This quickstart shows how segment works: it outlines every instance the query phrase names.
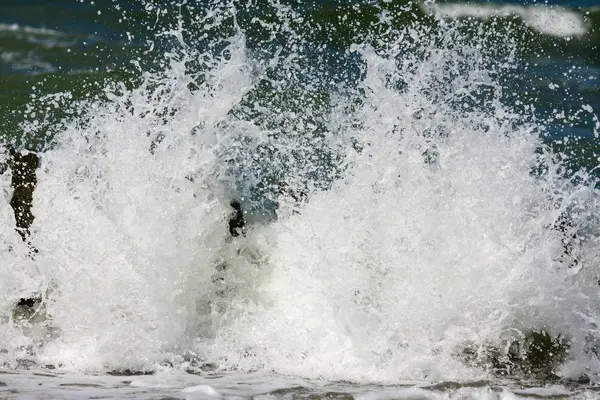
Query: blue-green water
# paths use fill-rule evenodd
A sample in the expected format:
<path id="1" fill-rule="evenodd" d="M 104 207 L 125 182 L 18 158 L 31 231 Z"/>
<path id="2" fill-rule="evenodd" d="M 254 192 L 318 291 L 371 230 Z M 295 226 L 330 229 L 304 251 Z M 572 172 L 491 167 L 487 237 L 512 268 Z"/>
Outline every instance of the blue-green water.
<path id="1" fill-rule="evenodd" d="M 202 37 L 205 32 L 193 23 L 193 19 L 211 6 L 206 2 L 194 2 L 182 7 L 167 3 L 156 3 L 155 7 L 140 2 L 114 3 L 109 5 L 65 0 L 57 1 L 5 1 L 0 6 L 0 78 L 3 89 L 0 95 L 0 108 L 4 121 L 0 132 L 4 137 L 23 138 L 23 110 L 31 95 L 70 90 L 76 99 L 95 94 L 106 81 L 135 82 L 139 75 L 131 61 L 138 61 L 150 67 L 157 62 L 157 48 L 168 50 L 175 40 L 159 33 L 180 17 L 190 46 L 201 48 L 213 43 L 214 36 L 228 36 L 222 25 L 219 32 L 207 30 L 208 40 Z M 537 3 L 514 2 L 505 3 L 488 2 L 474 21 L 484 21 L 483 29 L 500 28 L 504 33 L 488 34 L 492 47 L 508 46 L 513 41 L 520 59 L 515 70 L 505 77 L 506 101 L 517 101 L 535 106 L 538 119 L 548 119 L 555 110 L 566 110 L 567 114 L 576 112 L 584 103 L 595 109 L 600 108 L 600 11 L 593 1 Z M 477 3 L 439 3 L 439 7 L 429 7 L 417 2 L 320 2 L 289 2 L 299 14 L 312 21 L 312 25 L 300 23 L 294 28 L 312 45 L 327 45 L 330 52 L 327 65 L 323 65 L 338 83 L 346 81 L 356 66 L 342 54 L 349 44 L 377 36 L 378 29 L 376 21 L 382 9 L 390 9 L 392 27 L 402 27 L 414 20 L 426 25 L 437 26 L 429 9 L 438 9 L 437 15 L 452 15 L 452 19 L 471 18 L 470 8 L 477 7 Z M 276 45 L 271 41 L 265 46 L 266 30 L 257 21 L 261 19 L 278 22 L 267 4 L 257 3 L 245 10 L 240 2 L 237 20 L 251 48 L 270 47 L 265 51 L 275 51 Z M 564 135 L 591 136 L 592 118 L 581 117 L 566 121 L 555 119 L 547 125 L 548 134 L 552 139 Z M 26 138 L 30 146 L 44 147 L 47 139 Z M 592 141 L 586 141 L 585 146 L 596 146 Z M 151 47 L 155 50 L 151 53 L 146 52 Z"/>

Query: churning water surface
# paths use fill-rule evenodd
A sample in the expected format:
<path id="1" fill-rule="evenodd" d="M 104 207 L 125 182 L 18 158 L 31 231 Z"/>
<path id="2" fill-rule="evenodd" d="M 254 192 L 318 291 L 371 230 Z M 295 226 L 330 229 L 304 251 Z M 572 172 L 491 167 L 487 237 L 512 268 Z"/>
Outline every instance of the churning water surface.
<path id="1" fill-rule="evenodd" d="M 164 3 L 148 2 L 7 1 L 0 5 L 0 103 L 4 143 L 37 150 L 42 158 L 33 204 L 32 253 L 14 229 L 10 172 L 0 177 L 0 398 L 247 398 L 430 399 L 597 398 L 600 378 L 599 194 L 598 188 L 600 82 L 599 9 L 593 4 L 522 4 L 383 1 L 379 2 L 294 2 L 267 0 Z M 246 235 L 231 238 L 227 226 L 232 198 L 241 202 L 249 224 Z M 15 303 L 37 292 L 44 303 L 28 318 L 18 318 Z"/>

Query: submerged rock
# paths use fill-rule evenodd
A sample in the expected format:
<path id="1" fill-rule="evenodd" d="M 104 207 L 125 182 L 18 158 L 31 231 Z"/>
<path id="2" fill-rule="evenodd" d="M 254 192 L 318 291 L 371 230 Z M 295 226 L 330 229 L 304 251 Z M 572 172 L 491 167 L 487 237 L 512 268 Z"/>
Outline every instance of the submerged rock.
<path id="1" fill-rule="evenodd" d="M 31 323 L 42 322 L 46 320 L 45 307 L 42 297 L 38 295 L 34 297 L 28 298 L 21 298 L 14 308 L 12 317 L 14 321 L 21 322 L 26 321 Z"/>
<path id="2" fill-rule="evenodd" d="M 559 335 L 555 338 L 545 331 L 531 331 L 525 337 L 523 349 L 514 360 L 524 372 L 548 374 L 553 372 L 557 366 L 565 361 L 569 349 L 570 343 Z"/>
<path id="3" fill-rule="evenodd" d="M 522 339 L 506 342 L 503 348 L 492 345 L 481 345 L 467 344 L 460 352 L 459 356 L 469 365 L 488 368 L 497 375 L 504 375 L 530 377 L 545 380 L 557 379 L 555 372 L 558 366 L 564 362 L 569 351 L 570 343 L 560 335 L 555 337 L 544 330 L 533 330 L 526 333 Z"/>

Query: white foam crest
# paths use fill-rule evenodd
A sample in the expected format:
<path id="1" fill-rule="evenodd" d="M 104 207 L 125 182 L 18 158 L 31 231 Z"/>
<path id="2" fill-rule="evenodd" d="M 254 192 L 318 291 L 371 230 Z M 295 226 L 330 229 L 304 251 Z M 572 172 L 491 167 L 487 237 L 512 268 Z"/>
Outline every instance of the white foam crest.
<path id="1" fill-rule="evenodd" d="M 50 63 L 44 60 L 36 54 L 30 53 L 14 52 L 6 51 L 0 54 L 0 62 L 7 65 L 16 70 L 27 71 L 34 69 L 40 70 L 44 72 L 51 72 L 56 71 L 56 68 Z"/>
<path id="2" fill-rule="evenodd" d="M 86 397 L 129 398 L 136 399 L 170 397 L 183 397 L 187 399 L 207 399 L 220 397 L 228 399 L 251 398 L 258 400 L 268 400 L 307 395 L 318 397 L 345 396 L 363 400 L 381 400 L 392 399 L 407 400 L 422 399 L 449 400 L 470 399 L 477 400 L 524 399 L 566 397 L 574 399 L 595 399 L 594 388 L 565 388 L 558 386 L 536 387 L 524 389 L 517 384 L 511 385 L 502 382 L 494 385 L 486 385 L 482 382 L 468 382 L 463 384 L 456 382 L 449 382 L 449 388 L 443 389 L 415 382 L 401 382 L 394 386 L 357 385 L 345 382 L 331 383 L 274 375 L 229 373 L 221 376 L 197 376 L 177 371 L 171 372 L 160 372 L 153 376 L 137 376 L 127 377 L 117 376 L 53 374 L 46 370 L 35 370 L 3 375 L 3 381 L 14 394 L 23 397 L 81 398 Z"/>
<path id="3" fill-rule="evenodd" d="M 81 116 L 56 137 L 56 146 L 44 154 L 35 197 L 32 241 L 39 250 L 34 261 L 24 261 L 36 268 L 35 278 L 17 268 L 6 268 L 14 257 L 26 260 L 25 249 L 0 253 L 5 315 L 26 288 L 44 288 L 50 322 L 60 333 L 38 350 L 37 361 L 60 365 L 71 370 L 143 369 L 166 360 L 178 362 L 190 347 L 202 361 L 216 362 L 220 369 L 265 370 L 311 378 L 389 382 L 404 380 L 477 379 L 488 372 L 464 365 L 457 353 L 466 345 L 502 345 L 532 329 L 544 329 L 575 339 L 573 358 L 582 357 L 585 338 L 597 321 L 598 291 L 587 280 L 594 272 L 576 273 L 558 261 L 564 249 L 561 235 L 549 228 L 561 212 L 574 204 L 595 203 L 595 191 L 563 182 L 559 165 L 546 155 L 537 155 L 539 129 L 501 104 L 501 90 L 478 43 L 467 44 L 449 28 L 438 45 L 428 37 L 427 29 L 406 31 L 417 51 L 405 39 L 388 45 L 394 51 L 378 53 L 367 46 L 354 46 L 366 65 L 361 85 L 349 96 L 341 94 L 327 119 L 329 131 L 317 145 L 341 146 L 347 168 L 329 190 L 311 193 L 308 203 L 298 206 L 281 197 L 278 221 L 250 228 L 246 237 L 228 239 L 226 219 L 232 178 L 223 156 L 240 155 L 239 147 L 267 143 L 282 151 L 312 154 L 304 122 L 285 125 L 286 135 L 269 135 L 259 122 L 243 120 L 228 113 L 255 85 L 243 37 L 233 37 L 225 58 L 202 57 L 203 72 L 190 74 L 185 68 L 195 55 L 168 54 L 169 64 L 163 73 L 144 73 L 144 84 L 131 91 L 120 85 L 106 89 L 106 100 L 79 104 Z M 0 200 L 5 236 L 19 245 L 7 205 Z M 261 109 L 258 103 L 246 106 L 275 121 L 296 111 Z M 22 337 L 20 330 L 3 323 L 7 345 Z M 541 179 L 530 172 L 545 161 L 548 170 Z M 227 266 L 221 273 L 222 287 L 212 280 L 223 260 Z M 288 170 L 303 173 L 302 166 L 291 165 Z"/>
<path id="4" fill-rule="evenodd" d="M 49 36 L 55 36 L 59 37 L 68 35 L 67 33 L 43 27 L 40 28 L 28 26 L 24 26 L 17 24 L 12 24 L 0 23 L 0 32 L 20 32 L 34 34 Z"/>
<path id="5" fill-rule="evenodd" d="M 522 18 L 529 27 L 543 34 L 565 38 L 582 36 L 588 33 L 589 29 L 589 25 L 584 19 L 583 15 L 574 10 L 563 7 L 555 6 L 550 7 L 546 6 L 527 6 L 517 5 L 446 3 L 431 3 L 423 6 L 428 11 L 445 18 L 450 18 L 454 19 L 463 17 L 470 17 L 482 20 L 488 20 L 494 17 L 504 17 L 516 15 Z"/>
<path id="6" fill-rule="evenodd" d="M 22 40 L 39 48 L 50 49 L 54 49 L 59 48 L 66 49 L 76 45 L 83 39 L 97 40 L 100 38 L 95 35 L 61 31 L 42 27 L 37 27 L 25 26 L 17 24 L 10 24 L 0 23 L 0 36 L 8 36 L 14 40 Z M 26 54 L 12 53 L 19 54 L 21 58 L 35 58 L 35 54 Z M 15 46 L 19 49 L 23 46 Z"/>
<path id="7" fill-rule="evenodd" d="M 90 103 L 84 106 L 86 118 L 72 123 L 56 138 L 58 145 L 43 155 L 43 167 L 38 173 L 39 183 L 35 193 L 33 240 L 38 250 L 35 263 L 41 272 L 49 298 L 47 311 L 61 335 L 42 350 L 39 359 L 77 369 L 142 368 L 161 361 L 184 345 L 201 315 L 196 309 L 198 300 L 204 295 L 226 235 L 225 218 L 230 209 L 221 199 L 216 150 L 224 137 L 217 124 L 250 86 L 243 38 L 232 38 L 229 60 L 217 60 L 205 74 L 204 83 L 193 93 L 186 87 L 194 78 L 186 75 L 184 66 L 188 59 L 174 56 L 164 76 L 148 76 L 143 86 L 131 92 L 119 87 L 107 92 L 108 101 Z M 22 290 L 19 268 L 11 268 L 6 262 L 17 253 L 3 252 L 1 266 L 15 283 L 6 288 L 12 299 Z M 3 225 L 13 241 L 18 242 L 9 227 L 15 225 L 6 220 Z M 3 203 L 3 215 L 11 215 Z M 11 280 L 2 280 L 3 290 Z"/>
<path id="8" fill-rule="evenodd" d="M 219 360 L 220 365 L 248 370 L 267 368 L 281 373 L 340 380 L 389 381 L 400 379 L 456 379 L 481 377 L 485 372 L 465 367 L 456 355 L 467 343 L 503 345 L 533 329 L 545 329 L 572 337 L 579 351 L 597 316 L 598 292 L 573 285 L 566 267 L 557 261 L 563 249 L 560 235 L 548 228 L 559 217 L 553 187 L 563 181 L 553 166 L 541 181 L 530 173 L 539 161 L 535 154 L 540 144 L 534 126 L 520 123 L 520 117 L 501 105 L 497 97 L 490 99 L 494 112 L 462 111 L 454 106 L 464 93 L 475 93 L 479 86 L 500 90 L 481 64 L 473 63 L 461 70 L 468 50 L 428 49 L 426 58 L 415 64 L 394 62 L 397 52 L 387 57 L 358 46 L 368 68 L 361 89 L 367 94 L 358 113 L 349 116 L 343 112 L 329 116 L 349 144 L 354 138 L 363 151 L 348 150 L 349 171 L 330 190 L 314 194 L 298 214 L 281 211 L 278 222 L 255 231 L 255 243 L 268 258 L 250 287 L 260 296 L 234 296 L 215 340 L 198 340 L 199 351 Z M 591 191 L 573 192 L 570 201 L 589 196 Z M 398 92 L 394 83 L 401 79 L 407 90 Z"/>

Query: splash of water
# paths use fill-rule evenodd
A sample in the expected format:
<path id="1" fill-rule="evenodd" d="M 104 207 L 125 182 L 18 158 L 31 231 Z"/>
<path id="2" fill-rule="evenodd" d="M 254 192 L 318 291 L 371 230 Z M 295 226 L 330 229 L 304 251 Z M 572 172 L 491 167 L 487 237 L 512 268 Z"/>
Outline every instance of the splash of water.
<path id="1" fill-rule="evenodd" d="M 593 245 L 597 195 L 585 172 L 576 180 L 565 180 L 562 165 L 540 141 L 543 125 L 505 105 L 499 77 L 517 64 L 510 47 L 494 52 L 486 46 L 486 36 L 468 40 L 455 25 L 440 21 L 443 31 L 416 24 L 342 51 L 343 59 L 357 61 L 350 75 L 314 72 L 309 63 L 326 64 L 332 55 L 325 47 L 316 53 L 285 23 L 263 44 L 277 48 L 282 33 L 292 38 L 265 59 L 241 31 L 203 54 L 185 43 L 183 27 L 168 32 L 180 40 L 180 47 L 168 52 L 161 72 L 140 72 L 142 83 L 133 90 L 119 84 L 108 85 L 104 97 L 76 104 L 78 116 L 60 126 L 38 174 L 32 240 L 39 251 L 31 260 L 14 230 L 7 195 L 1 198 L 2 220 L 0 299 L 2 361 L 10 366 L 29 352 L 36 361 L 76 370 L 143 369 L 165 362 L 182 363 L 189 354 L 225 369 L 264 370 L 310 377 L 367 381 L 480 377 L 488 370 L 465 364 L 459 353 L 467 343 L 482 351 L 488 345 L 503 346 L 539 328 L 568 337 L 572 348 L 563 375 L 598 372 L 588 338 L 596 332 L 598 295 Z M 277 219 L 258 216 L 245 237 L 228 239 L 226 221 L 232 196 L 263 212 L 278 203 Z M 44 294 L 47 331 L 10 318 L 14 301 L 36 290 Z M 577 247 L 578 266 L 574 268 L 563 259 L 565 235 L 550 228 L 564 211 L 569 213 L 583 243 Z M 308 193 L 306 202 L 275 195 L 273 187 L 283 180 L 293 191 Z M 289 8 L 277 6 L 279 17 L 298 18 Z M 28 125 L 32 132 L 45 124 L 36 120 Z M 0 183 L 7 189 L 10 183 L 5 176 Z"/>

